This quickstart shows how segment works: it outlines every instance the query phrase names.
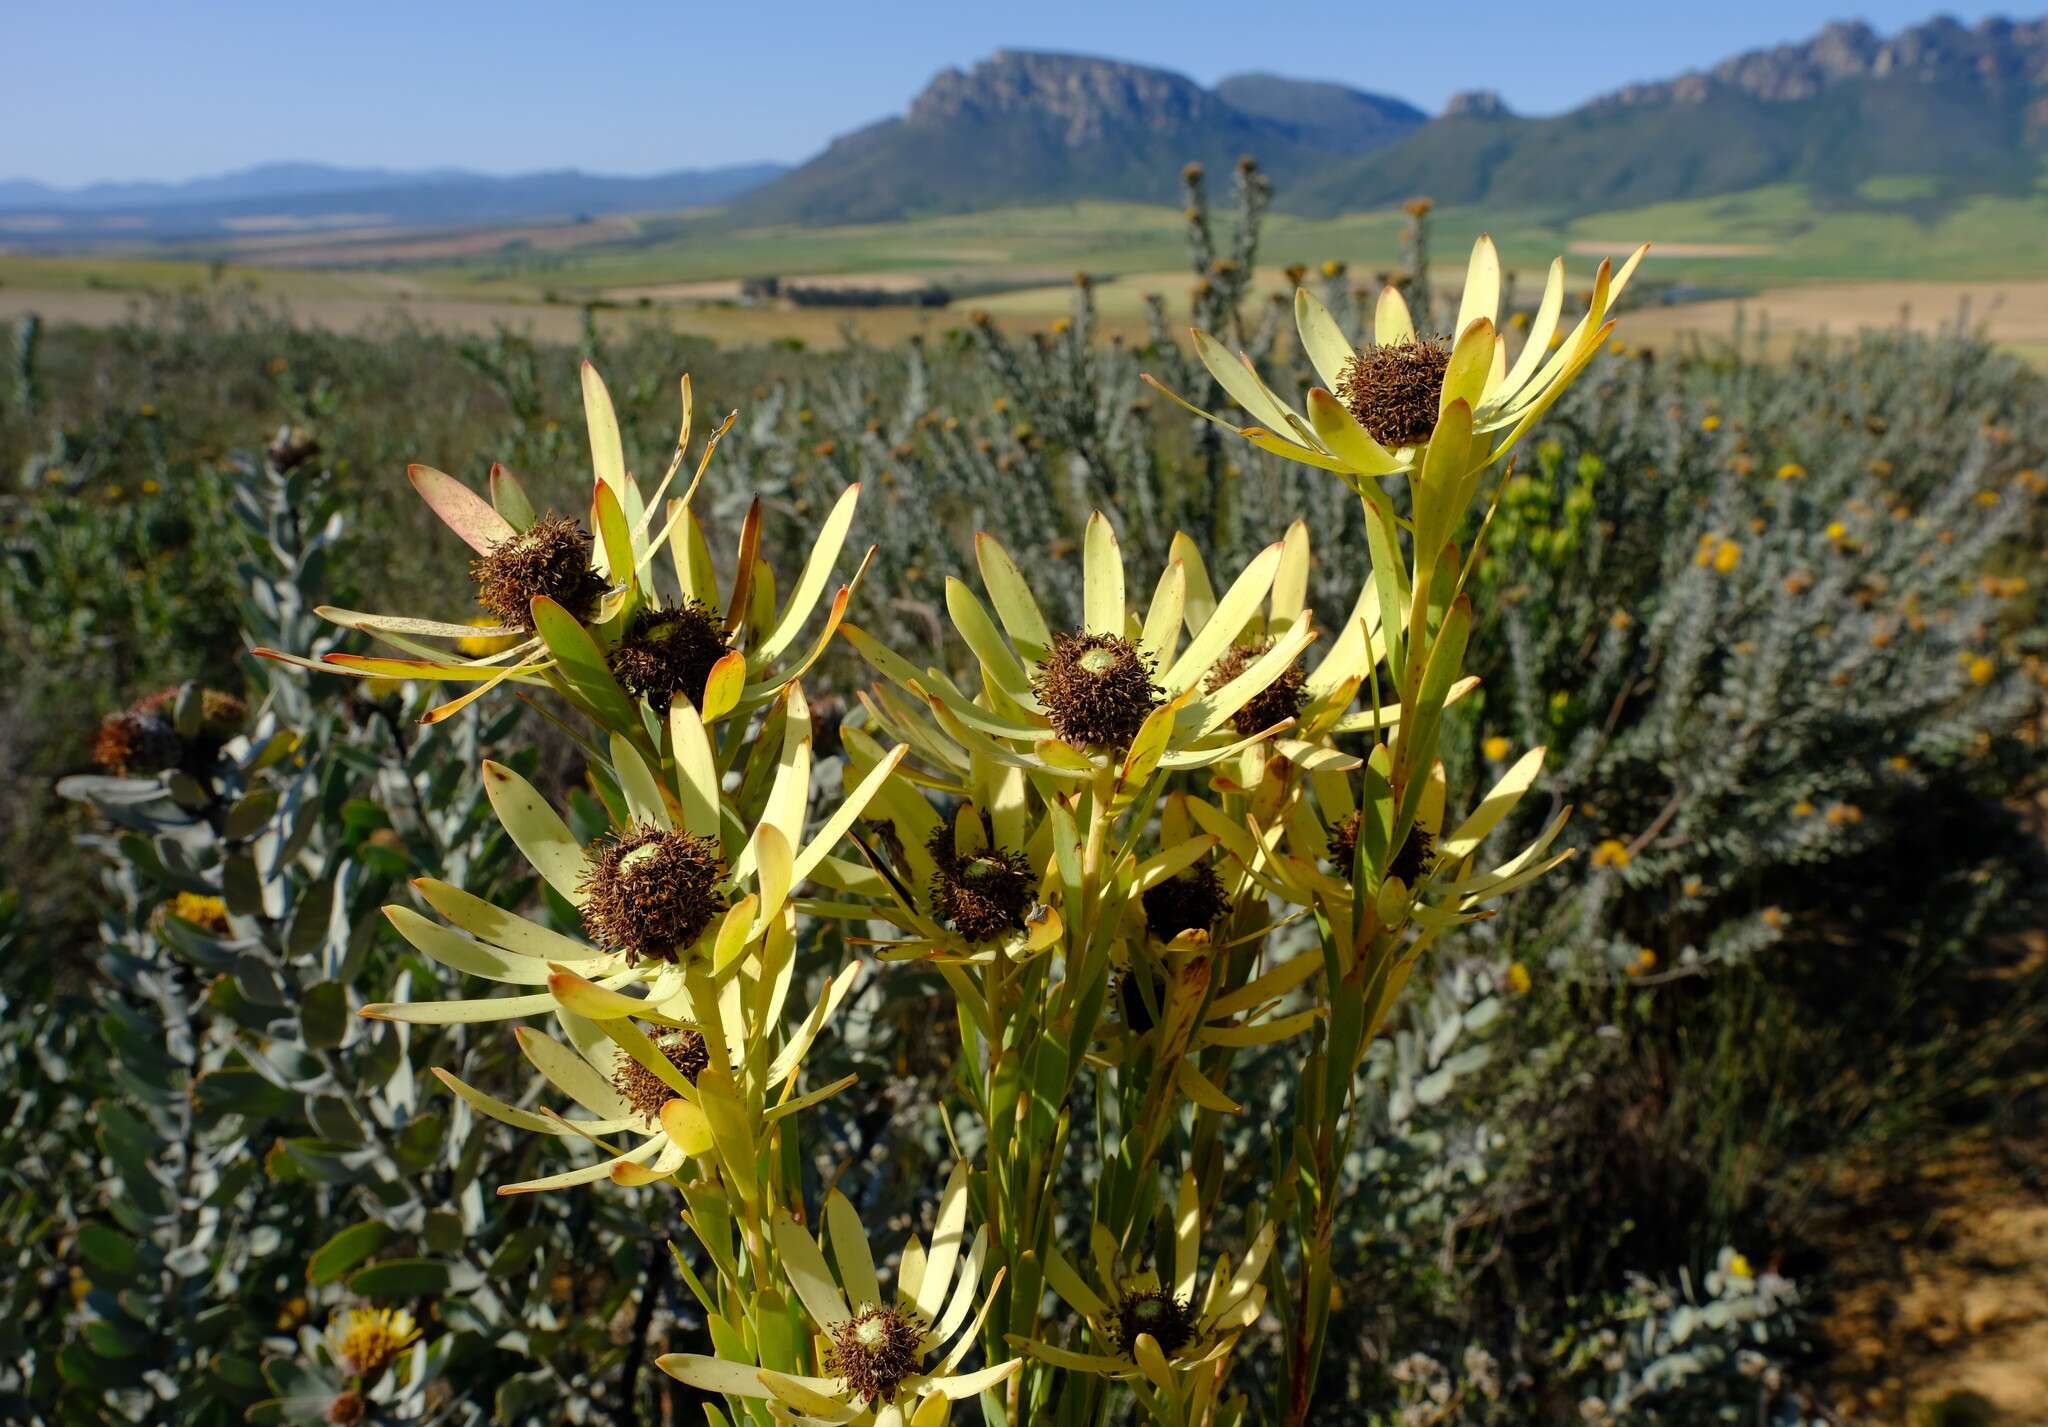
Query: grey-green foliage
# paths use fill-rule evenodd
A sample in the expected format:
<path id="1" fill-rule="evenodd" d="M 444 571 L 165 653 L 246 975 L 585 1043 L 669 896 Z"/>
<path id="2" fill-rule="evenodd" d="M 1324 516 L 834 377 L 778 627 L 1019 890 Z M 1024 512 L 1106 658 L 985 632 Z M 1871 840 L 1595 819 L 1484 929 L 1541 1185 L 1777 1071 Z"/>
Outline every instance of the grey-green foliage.
<path id="1" fill-rule="evenodd" d="M 1632 1275 L 1625 1291 L 1608 1304 L 1604 1320 L 1577 1342 L 1573 1365 L 1587 1372 L 1590 1389 L 1579 1402 L 1579 1420 L 1593 1426 L 1639 1422 L 1646 1427 L 1676 1427 L 1745 1420 L 1771 1427 L 1808 1427 L 1826 1420 L 1785 1371 L 1786 1356 L 1800 1351 L 1801 1317 L 1797 1287 L 1773 1271 L 1756 1272 L 1734 1250 L 1722 1249 L 1714 1267 L 1698 1278 L 1682 1268 L 1671 1280 Z"/>
<path id="2" fill-rule="evenodd" d="M 1571 919 L 1559 942 L 1579 964 L 1622 971 L 1648 946 L 1668 969 L 1744 960 L 1781 938 L 1828 870 L 1880 853 L 2021 753 L 2011 738 L 2039 708 L 2040 690 L 2022 669 L 2009 570 L 2042 528 L 2038 481 L 2022 476 L 2048 431 L 2010 363 L 1963 339 L 1869 334 L 1850 345 L 1802 346 L 1775 376 L 1742 361 L 1620 360 L 1566 401 L 1526 473 L 1509 482 L 1484 578 L 1496 595 L 1503 641 L 1482 648 L 1485 731 L 1553 748 L 1545 786 L 1581 810 L 1572 835 L 1586 848 L 1611 840 L 1629 851 L 1627 862 L 1547 887 L 1515 910 L 1524 919 L 1565 898 Z"/>

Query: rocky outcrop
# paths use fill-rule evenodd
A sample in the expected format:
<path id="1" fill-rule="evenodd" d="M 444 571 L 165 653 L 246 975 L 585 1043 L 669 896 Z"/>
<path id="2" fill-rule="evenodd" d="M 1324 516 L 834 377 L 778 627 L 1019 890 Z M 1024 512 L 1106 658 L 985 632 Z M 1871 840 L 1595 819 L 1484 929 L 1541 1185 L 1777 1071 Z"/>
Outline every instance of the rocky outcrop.
<path id="1" fill-rule="evenodd" d="M 1671 80 L 1627 86 L 1594 102 L 1595 109 L 1671 103 L 1699 103 L 1721 92 L 1741 94 L 1771 103 L 1811 99 L 1831 86 L 1852 80 L 1898 78 L 1973 86 L 1994 94 L 2048 87 L 2048 19 L 2021 21 L 1993 18 L 1968 28 L 1950 17 L 1941 17 L 1886 38 L 1861 21 L 1830 24 L 1809 40 L 1739 54 L 1703 71 L 1692 71 Z"/>

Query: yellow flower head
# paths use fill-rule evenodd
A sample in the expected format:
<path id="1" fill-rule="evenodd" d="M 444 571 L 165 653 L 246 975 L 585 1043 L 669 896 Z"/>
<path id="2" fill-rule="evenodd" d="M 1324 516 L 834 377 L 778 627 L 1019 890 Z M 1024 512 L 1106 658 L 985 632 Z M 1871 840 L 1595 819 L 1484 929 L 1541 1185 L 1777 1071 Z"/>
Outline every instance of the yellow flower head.
<path id="1" fill-rule="evenodd" d="M 1746 1256 L 1738 1252 L 1730 1256 L 1725 1266 L 1727 1273 L 1732 1277 L 1746 1280 L 1754 1278 L 1753 1268 Z"/>
<path id="2" fill-rule="evenodd" d="M 1741 547 L 1732 541 L 1724 540 L 1718 546 L 1713 559 L 1713 568 L 1719 574 L 1725 575 L 1730 573 L 1738 566 L 1741 556 Z"/>
<path id="3" fill-rule="evenodd" d="M 330 1325 L 328 1336 L 335 1355 L 356 1376 L 367 1378 L 376 1376 L 420 1337 L 420 1329 L 408 1312 L 400 1309 L 355 1308 L 348 1311 L 338 1324 Z"/>
<path id="4" fill-rule="evenodd" d="M 1779 467 L 1776 473 L 1779 480 L 1792 480 L 1804 477 L 1807 473 L 1806 468 L 1797 462 L 1786 462 Z"/>
<path id="5" fill-rule="evenodd" d="M 1533 983 L 1531 974 L 1524 963 L 1517 961 L 1510 963 L 1505 976 L 1505 984 L 1511 992 L 1517 995 L 1526 995 L 1532 988 Z"/>
<path id="6" fill-rule="evenodd" d="M 1618 839 L 1610 838 L 1598 843 L 1592 854 L 1592 864 L 1596 867 L 1611 867 L 1618 870 L 1628 866 L 1632 859 L 1632 855 L 1626 845 Z"/>
<path id="7" fill-rule="evenodd" d="M 1496 762 L 1504 761 L 1513 749 L 1509 739 L 1503 736 L 1495 735 L 1485 739 L 1482 745 L 1482 753 L 1489 761 Z"/>
<path id="8" fill-rule="evenodd" d="M 1983 685 L 1989 683 L 1996 675 L 1996 664 L 1991 658 L 1978 656 L 1970 660 L 1967 668 L 1968 676 L 1974 684 Z"/>
<path id="9" fill-rule="evenodd" d="M 1700 424 L 1700 430 L 1707 432 L 1712 432 L 1718 430 L 1722 423 L 1721 416 L 1714 414 L 1710 414 L 1703 418 Z"/>
<path id="10" fill-rule="evenodd" d="M 179 892 L 164 908 L 167 915 L 175 916 L 194 925 L 215 936 L 225 936 L 229 929 L 228 912 L 224 901 L 221 897 L 187 892 Z"/>

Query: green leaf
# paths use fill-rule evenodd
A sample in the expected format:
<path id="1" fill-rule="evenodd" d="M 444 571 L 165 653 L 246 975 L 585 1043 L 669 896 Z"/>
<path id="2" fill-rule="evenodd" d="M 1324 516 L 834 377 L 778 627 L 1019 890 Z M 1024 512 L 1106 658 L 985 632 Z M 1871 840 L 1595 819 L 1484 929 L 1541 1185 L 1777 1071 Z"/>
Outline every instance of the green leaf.
<path id="1" fill-rule="evenodd" d="M 444 1261 L 416 1258 L 391 1260 L 372 1265 L 357 1272 L 347 1281 L 350 1292 L 366 1297 L 406 1298 L 438 1295 L 447 1291 L 450 1285 L 450 1265 Z"/>
<path id="2" fill-rule="evenodd" d="M 108 1226 L 89 1222 L 80 1228 L 78 1234 L 78 1248 L 98 1273 L 114 1277 L 127 1278 L 133 1276 L 140 1267 L 140 1252 L 135 1242 Z"/>
<path id="3" fill-rule="evenodd" d="M 590 705 L 602 723 L 611 731 L 624 731 L 636 727 L 638 720 L 634 707 L 611 673 L 603 653 L 589 632 L 562 605 L 541 596 L 533 601 L 532 610 L 537 630 L 569 686 Z"/>
<path id="4" fill-rule="evenodd" d="M 395 1235 L 386 1225 L 373 1220 L 355 1224 L 337 1233 L 312 1254 L 308 1262 L 306 1277 L 308 1284 L 322 1286 L 336 1282 L 390 1242 Z"/>
<path id="5" fill-rule="evenodd" d="M 503 465 L 493 464 L 489 473 L 489 487 L 493 506 L 504 519 L 517 530 L 524 530 L 536 522 L 537 514 L 528 495 L 514 473 Z"/>
<path id="6" fill-rule="evenodd" d="M 194 1095 L 201 1108 L 213 1114 L 237 1114 L 258 1119 L 280 1116 L 292 1109 L 295 1100 L 290 1093 L 266 1080 L 254 1070 L 230 1067 L 205 1073 L 194 1084 Z"/>
<path id="7" fill-rule="evenodd" d="M 262 830 L 276 809 L 279 800 L 276 792 L 268 787 L 258 787 L 236 802 L 223 818 L 222 833 L 227 839 L 238 840 L 254 836 Z"/>
<path id="8" fill-rule="evenodd" d="M 346 987 L 339 981 L 322 981 L 308 988 L 302 995 L 300 1013 L 301 1033 L 307 1047 L 318 1050 L 333 1049 L 340 1046 L 346 1034 L 350 1019 Z"/>

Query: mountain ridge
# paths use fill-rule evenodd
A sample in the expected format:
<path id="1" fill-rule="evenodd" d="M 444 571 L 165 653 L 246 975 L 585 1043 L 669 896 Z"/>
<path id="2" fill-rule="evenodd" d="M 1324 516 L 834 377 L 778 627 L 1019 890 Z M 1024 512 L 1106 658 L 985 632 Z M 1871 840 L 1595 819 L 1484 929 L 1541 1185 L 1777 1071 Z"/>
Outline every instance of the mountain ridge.
<path id="1" fill-rule="evenodd" d="M 0 180 L 0 238 L 54 242 L 202 241 L 261 232 L 344 226 L 411 228 L 458 227 L 697 208 L 721 203 L 779 176 L 787 166 L 765 162 L 683 170 L 643 177 L 614 177 L 564 169 L 500 176 L 459 169 L 406 171 L 280 162 L 172 184 L 106 183 L 65 191 L 23 180 Z"/>
<path id="2" fill-rule="evenodd" d="M 1981 193 L 2030 193 L 2041 180 L 2048 151 L 2048 20 L 1989 19 L 1971 27 L 1939 17 L 1886 38 L 1861 22 L 1834 23 L 1805 40 L 1749 51 L 1669 79 L 1624 86 L 1559 115 L 1531 118 L 1470 107 L 1436 119 L 1393 146 L 1332 165 L 1280 200 L 1290 210 L 1321 216 L 1381 206 L 1423 193 L 1445 203 L 1529 206 L 1566 214 L 1712 196 L 1780 183 L 1804 183 L 1826 204 L 1854 204 L 1871 179 L 1908 175 L 1924 181 L 1923 209 Z"/>
<path id="3" fill-rule="evenodd" d="M 1190 162 L 1226 168 L 1247 152 L 1278 177 L 1297 177 L 1329 162 L 1333 137 L 1354 152 L 1419 126 L 1426 116 L 1405 103 L 1337 85 L 1264 76 L 1237 76 L 1236 89 L 1265 112 L 1254 112 L 1177 72 L 1137 63 L 1059 52 L 1004 48 L 966 68 L 941 69 L 901 113 L 840 136 L 814 158 L 735 202 L 730 213 L 736 222 L 878 222 L 920 213 L 969 211 L 998 204 L 1097 198 L 1177 202 L 1180 170 Z M 1292 109 L 1302 118 L 1275 117 Z"/>

